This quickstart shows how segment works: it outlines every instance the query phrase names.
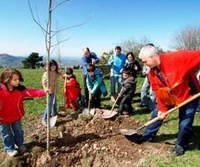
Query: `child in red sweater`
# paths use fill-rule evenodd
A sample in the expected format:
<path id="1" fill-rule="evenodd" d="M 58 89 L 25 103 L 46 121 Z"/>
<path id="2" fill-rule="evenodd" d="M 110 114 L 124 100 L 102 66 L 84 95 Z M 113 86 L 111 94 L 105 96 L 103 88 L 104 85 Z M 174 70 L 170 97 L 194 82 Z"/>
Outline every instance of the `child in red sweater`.
<path id="1" fill-rule="evenodd" d="M 80 97 L 81 93 L 81 89 L 79 84 L 76 79 L 76 77 L 73 73 L 73 69 L 71 68 L 66 68 L 66 74 L 63 75 L 64 79 L 65 79 L 64 94 L 64 95 L 66 99 L 66 106 L 64 107 L 69 108 L 70 108 L 74 111 L 78 110 L 77 109 L 77 107 L 76 103 L 78 98 Z"/>
<path id="2" fill-rule="evenodd" d="M 4 148 L 9 156 L 16 156 L 18 153 L 18 151 L 22 154 L 26 151 L 26 148 L 24 144 L 24 134 L 22 129 L 21 120 L 25 113 L 23 104 L 23 100 L 28 97 L 41 97 L 46 95 L 46 91 L 42 89 L 28 89 L 23 86 L 19 83 L 23 81 L 23 79 L 22 75 L 18 70 L 10 68 L 12 69 L 4 69 L 1 75 L 0 82 L 0 130 L 2 139 L 4 146 Z M 15 148 L 16 145 L 18 149 L 18 150 Z"/>

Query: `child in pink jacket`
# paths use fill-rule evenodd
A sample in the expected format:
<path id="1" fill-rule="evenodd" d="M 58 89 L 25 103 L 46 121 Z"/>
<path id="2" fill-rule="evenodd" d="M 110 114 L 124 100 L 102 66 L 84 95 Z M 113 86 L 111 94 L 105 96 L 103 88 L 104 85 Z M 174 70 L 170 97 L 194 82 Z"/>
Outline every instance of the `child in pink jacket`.
<path id="1" fill-rule="evenodd" d="M 22 75 L 18 70 L 10 68 L 12 69 L 4 69 L 1 75 L 0 82 L 0 129 L 2 140 L 3 140 L 4 148 L 9 156 L 15 156 L 19 153 L 18 152 L 22 154 L 26 151 L 26 148 L 24 144 L 24 134 L 22 129 L 21 120 L 25 113 L 24 109 L 23 100 L 28 97 L 41 97 L 46 95 L 46 92 L 42 89 L 28 89 L 23 86 L 19 83 L 23 81 L 23 79 Z M 15 147 L 16 145 L 18 149 L 18 150 Z"/>

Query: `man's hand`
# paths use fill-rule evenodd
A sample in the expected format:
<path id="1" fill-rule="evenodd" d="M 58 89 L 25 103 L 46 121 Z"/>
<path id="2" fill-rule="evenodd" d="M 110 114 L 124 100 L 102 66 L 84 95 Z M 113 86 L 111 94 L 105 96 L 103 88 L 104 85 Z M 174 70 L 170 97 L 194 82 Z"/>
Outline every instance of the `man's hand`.
<path id="1" fill-rule="evenodd" d="M 169 115 L 170 114 L 165 114 L 164 112 L 158 111 L 158 115 L 157 116 L 161 119 L 159 120 L 163 120 L 166 119 Z"/>
<path id="2" fill-rule="evenodd" d="M 118 97 L 121 97 L 123 95 L 120 93 L 118 93 Z"/>

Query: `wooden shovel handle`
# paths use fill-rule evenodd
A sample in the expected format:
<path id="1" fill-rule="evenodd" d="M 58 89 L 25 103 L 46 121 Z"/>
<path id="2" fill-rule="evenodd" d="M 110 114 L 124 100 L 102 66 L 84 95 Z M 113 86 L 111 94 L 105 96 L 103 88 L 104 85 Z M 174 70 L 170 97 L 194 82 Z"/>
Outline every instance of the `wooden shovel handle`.
<path id="1" fill-rule="evenodd" d="M 111 114 L 113 110 L 120 97 L 119 94 L 118 95 L 111 109 Z M 123 86 L 120 91 L 120 95 L 123 90 Z"/>
<path id="2" fill-rule="evenodd" d="M 200 92 L 196 94 L 189 98 L 173 108 L 163 113 L 162 112 L 162 116 L 166 116 L 176 110 L 182 107 L 192 101 L 198 98 L 199 96 L 200 98 Z M 148 126 L 157 121 L 161 119 L 160 118 L 159 116 L 157 117 L 156 117 L 153 119 L 145 123 L 143 126 L 144 127 Z"/>

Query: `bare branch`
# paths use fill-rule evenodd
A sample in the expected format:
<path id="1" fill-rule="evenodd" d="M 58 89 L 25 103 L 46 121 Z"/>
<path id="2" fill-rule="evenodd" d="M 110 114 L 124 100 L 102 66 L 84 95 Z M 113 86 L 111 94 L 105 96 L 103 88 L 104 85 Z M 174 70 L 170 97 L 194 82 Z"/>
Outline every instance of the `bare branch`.
<path id="1" fill-rule="evenodd" d="M 192 25 L 194 26 L 188 26 L 186 27 L 182 30 L 178 32 L 177 31 L 174 37 L 174 48 L 178 49 L 182 49 L 195 50 L 200 49 L 200 26 Z"/>
<path id="2" fill-rule="evenodd" d="M 51 11 L 55 10 L 57 7 L 67 2 L 67 1 L 71 1 L 69 0 L 65 0 L 61 1 L 61 2 L 56 4 L 55 6 L 51 8 Z"/>
<path id="3" fill-rule="evenodd" d="M 62 32 L 60 31 L 64 31 L 74 28 L 79 27 L 86 24 L 87 23 L 88 23 L 91 18 L 90 16 L 87 20 L 79 24 L 78 24 L 65 28 L 55 31 L 52 31 L 52 33 L 55 33 L 51 36 L 53 37 L 58 33 Z"/>
<path id="4" fill-rule="evenodd" d="M 37 25 L 42 29 L 42 31 L 46 33 L 45 27 L 44 29 L 43 26 L 35 19 L 32 8 L 30 1 L 31 0 L 28 0 L 28 3 L 31 14 L 32 18 Z"/>
<path id="5" fill-rule="evenodd" d="M 71 37 L 67 38 L 56 43 L 57 44 L 52 45 L 52 47 L 56 47 L 60 44 L 70 39 L 70 38 Z"/>

